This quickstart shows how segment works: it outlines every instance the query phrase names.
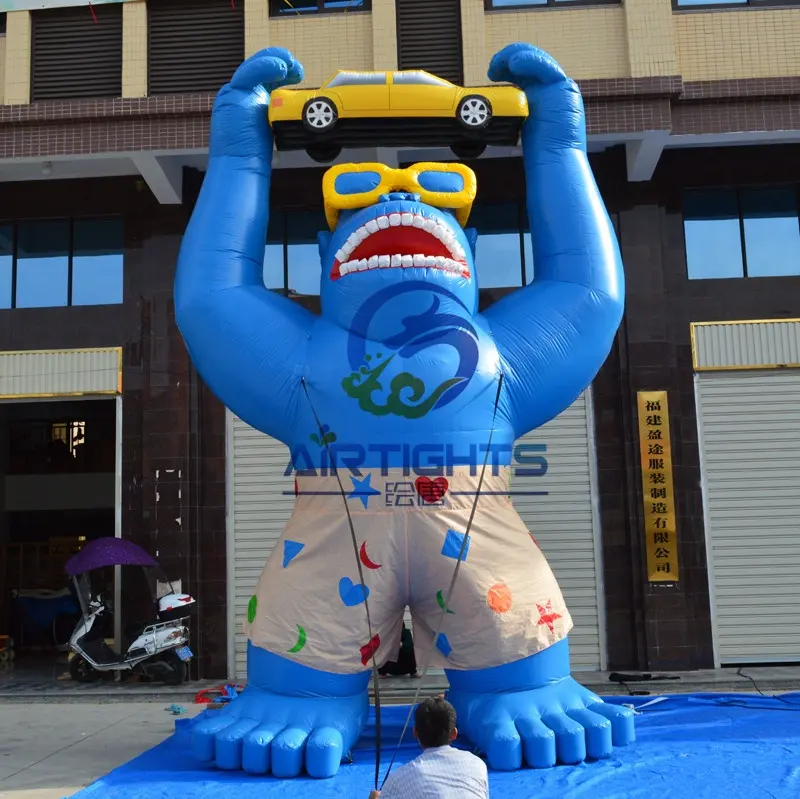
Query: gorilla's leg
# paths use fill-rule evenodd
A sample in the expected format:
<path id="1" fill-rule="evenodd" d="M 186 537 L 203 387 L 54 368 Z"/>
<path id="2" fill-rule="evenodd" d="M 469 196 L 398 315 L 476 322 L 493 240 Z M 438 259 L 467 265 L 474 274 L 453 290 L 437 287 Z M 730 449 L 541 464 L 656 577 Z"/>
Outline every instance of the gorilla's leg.
<path id="1" fill-rule="evenodd" d="M 361 584 L 349 527 L 335 479 L 298 478 L 301 493 L 292 518 L 262 574 L 256 595 L 251 599 L 248 617 L 248 680 L 246 690 L 228 706 L 197 725 L 193 735 L 193 751 L 198 760 L 213 761 L 221 768 L 292 778 L 305 770 L 313 777 L 334 776 L 343 757 L 356 742 L 366 722 L 369 710 L 368 687 L 373 650 L 379 665 L 398 650 L 406 601 L 405 544 L 396 547 L 395 515 L 390 511 L 371 512 L 369 508 L 351 508 L 358 546 L 362 547 L 366 588 Z M 369 635 L 365 610 L 365 593 L 371 610 L 372 639 Z"/>
<path id="2" fill-rule="evenodd" d="M 633 715 L 629 710 L 605 703 L 571 678 L 567 635 L 573 625 L 559 588 L 547 562 L 508 498 L 505 476 L 486 476 L 442 630 L 436 642 L 432 642 L 470 514 L 460 496 L 454 496 L 450 508 L 425 515 L 409 537 L 412 610 L 414 617 L 414 635 L 422 664 L 431 660 L 446 669 L 450 687 L 448 697 L 457 710 L 459 730 L 487 755 L 490 767 L 509 771 L 523 766 L 545 767 L 607 756 L 613 747 L 633 741 Z M 450 491 L 474 496 L 478 478 L 458 474 L 450 479 Z"/>

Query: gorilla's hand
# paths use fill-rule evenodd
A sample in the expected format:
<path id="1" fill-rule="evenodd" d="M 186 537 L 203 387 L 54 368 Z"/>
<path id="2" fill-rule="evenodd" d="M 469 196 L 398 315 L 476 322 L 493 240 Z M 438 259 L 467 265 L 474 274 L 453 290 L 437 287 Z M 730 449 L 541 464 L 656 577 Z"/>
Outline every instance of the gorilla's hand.
<path id="1" fill-rule="evenodd" d="M 523 148 L 529 142 L 527 134 L 535 137 L 536 146 L 548 149 L 564 147 L 578 147 L 585 150 L 585 120 L 583 104 L 578 86 L 552 57 L 537 47 L 522 43 L 515 43 L 506 46 L 492 58 L 488 72 L 489 80 L 512 83 L 525 91 L 529 106 L 529 121 L 523 134 Z"/>
<path id="2" fill-rule="evenodd" d="M 273 139 L 267 116 L 269 94 L 273 89 L 301 82 L 304 75 L 302 66 L 289 51 L 281 48 L 268 48 L 253 55 L 241 64 L 228 84 L 221 89 L 216 97 L 211 121 L 210 156 L 261 157 L 271 162 Z"/>

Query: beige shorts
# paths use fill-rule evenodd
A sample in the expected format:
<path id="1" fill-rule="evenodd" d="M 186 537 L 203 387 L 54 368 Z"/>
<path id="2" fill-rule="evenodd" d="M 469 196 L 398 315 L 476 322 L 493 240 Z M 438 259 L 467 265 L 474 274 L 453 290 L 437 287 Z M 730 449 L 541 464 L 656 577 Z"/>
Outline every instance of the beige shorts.
<path id="1" fill-rule="evenodd" d="M 467 670 L 498 666 L 534 654 L 565 638 L 573 625 L 560 590 L 543 554 L 511 504 L 508 494 L 509 471 L 487 469 L 455 587 L 435 646 L 433 640 L 464 539 L 480 478 L 467 467 L 457 467 L 451 476 L 435 478 L 404 476 L 401 470 L 365 470 L 356 478 L 347 469 L 339 472 L 353 524 L 366 592 L 361 583 L 350 529 L 337 476 L 298 476 L 295 510 L 261 576 L 256 595 L 251 601 L 246 633 L 253 644 L 307 666 L 335 673 L 357 673 L 370 666 L 373 648 L 379 665 L 397 658 L 405 606 L 410 606 L 418 665 Z M 364 599 L 366 593 L 371 617 L 372 640 L 369 635 Z"/>

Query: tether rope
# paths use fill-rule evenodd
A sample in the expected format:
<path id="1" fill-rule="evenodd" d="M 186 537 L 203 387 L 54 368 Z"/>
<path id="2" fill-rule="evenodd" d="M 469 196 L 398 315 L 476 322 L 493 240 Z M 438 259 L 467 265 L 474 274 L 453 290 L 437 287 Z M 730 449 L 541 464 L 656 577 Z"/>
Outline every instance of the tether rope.
<path id="1" fill-rule="evenodd" d="M 446 598 L 443 605 L 438 624 L 432 639 L 430 653 L 421 675 L 420 682 L 411 704 L 399 739 L 396 745 L 389 765 L 381 785 L 382 790 L 391 771 L 409 725 L 416 705 L 420 697 L 438 639 L 441 633 L 456 583 L 465 550 L 469 541 L 470 530 L 474 519 L 489 457 L 503 380 L 502 371 L 499 377 L 487 447 L 476 492 L 471 511 Z M 378 757 L 376 764 L 380 763 Z"/>
<path id="2" fill-rule="evenodd" d="M 381 720 L 381 705 L 378 670 L 375 653 L 374 639 L 368 598 L 364 589 L 364 603 L 367 620 L 372 666 L 371 670 L 375 697 L 376 738 L 375 791 L 383 788 L 390 774 L 412 717 L 416 705 L 420 697 L 438 639 L 441 633 L 457 580 L 463 556 L 469 541 L 469 535 L 475 516 L 491 448 L 504 374 L 500 373 L 493 409 L 492 420 L 486 451 L 474 499 L 455 567 L 435 632 L 432 639 L 430 653 L 421 675 L 419 684 L 411 704 L 399 739 L 395 747 L 384 780 L 380 782 L 381 746 L 382 741 Z M 340 492 L 345 508 L 362 589 L 366 588 L 359 552 L 358 542 L 349 508 L 345 491 L 322 424 L 311 400 L 305 378 L 301 378 L 301 383 L 319 431 L 320 440 L 325 446 L 332 469 L 336 477 Z"/>
<path id="3" fill-rule="evenodd" d="M 346 493 L 331 453 L 328 441 L 309 394 L 305 378 L 301 378 L 302 385 L 319 430 L 320 440 L 325 446 L 338 484 L 343 501 L 348 522 L 358 570 L 359 577 L 364 595 L 364 602 L 368 628 L 369 640 L 367 646 L 371 649 L 372 672 L 375 696 L 376 742 L 375 789 L 378 790 L 380 769 L 381 729 L 381 706 L 380 699 L 379 678 L 375 654 L 377 649 L 375 645 L 365 581 L 359 553 L 358 543 L 352 518 L 348 506 Z"/>

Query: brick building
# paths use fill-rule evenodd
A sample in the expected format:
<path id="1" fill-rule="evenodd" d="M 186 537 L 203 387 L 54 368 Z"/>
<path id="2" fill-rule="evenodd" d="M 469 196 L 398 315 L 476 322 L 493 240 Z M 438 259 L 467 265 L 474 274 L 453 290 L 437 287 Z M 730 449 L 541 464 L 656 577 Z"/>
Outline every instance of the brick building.
<path id="1" fill-rule="evenodd" d="M 539 454 L 540 474 L 527 477 L 547 496 L 519 508 L 553 563 L 576 621 L 573 643 L 576 669 L 687 669 L 739 663 L 800 661 L 800 548 L 793 527 L 800 505 L 800 418 L 795 403 L 800 359 L 800 228 L 800 8 L 768 0 L 709 4 L 662 0 L 540 0 L 155 0 L 19 2 L 0 18 L 0 432 L 3 468 L 0 583 L 22 592 L 58 588 L 63 557 L 81 536 L 119 535 L 144 545 L 200 600 L 193 638 L 197 676 L 241 674 L 244 642 L 238 630 L 255 581 L 291 507 L 286 449 L 228 414 L 197 378 L 174 324 L 172 290 L 176 253 L 205 169 L 212 97 L 246 55 L 271 44 L 287 47 L 305 64 L 307 86 L 318 86 L 340 67 L 357 70 L 425 69 L 464 86 L 482 85 L 491 55 L 510 41 L 529 41 L 551 52 L 584 90 L 591 162 L 619 237 L 628 283 L 627 312 L 613 351 L 594 384 L 571 409 L 523 442 Z M 264 274 L 266 286 L 318 309 L 315 235 L 324 223 L 320 186 L 323 168 L 301 153 L 276 153 Z M 479 229 L 478 274 L 483 307 L 533 278 L 518 148 L 490 148 L 472 164 L 478 176 L 478 198 L 470 223 Z M 454 157 L 446 150 L 368 148 L 342 157 L 397 164 Z M 646 403 L 663 403 L 660 429 L 672 446 L 648 459 Z M 19 624 L 18 599 L 0 598 L 0 633 Z M 647 481 L 664 478 L 670 491 L 650 497 Z M 50 450 L 60 440 L 68 450 L 61 461 Z"/>

